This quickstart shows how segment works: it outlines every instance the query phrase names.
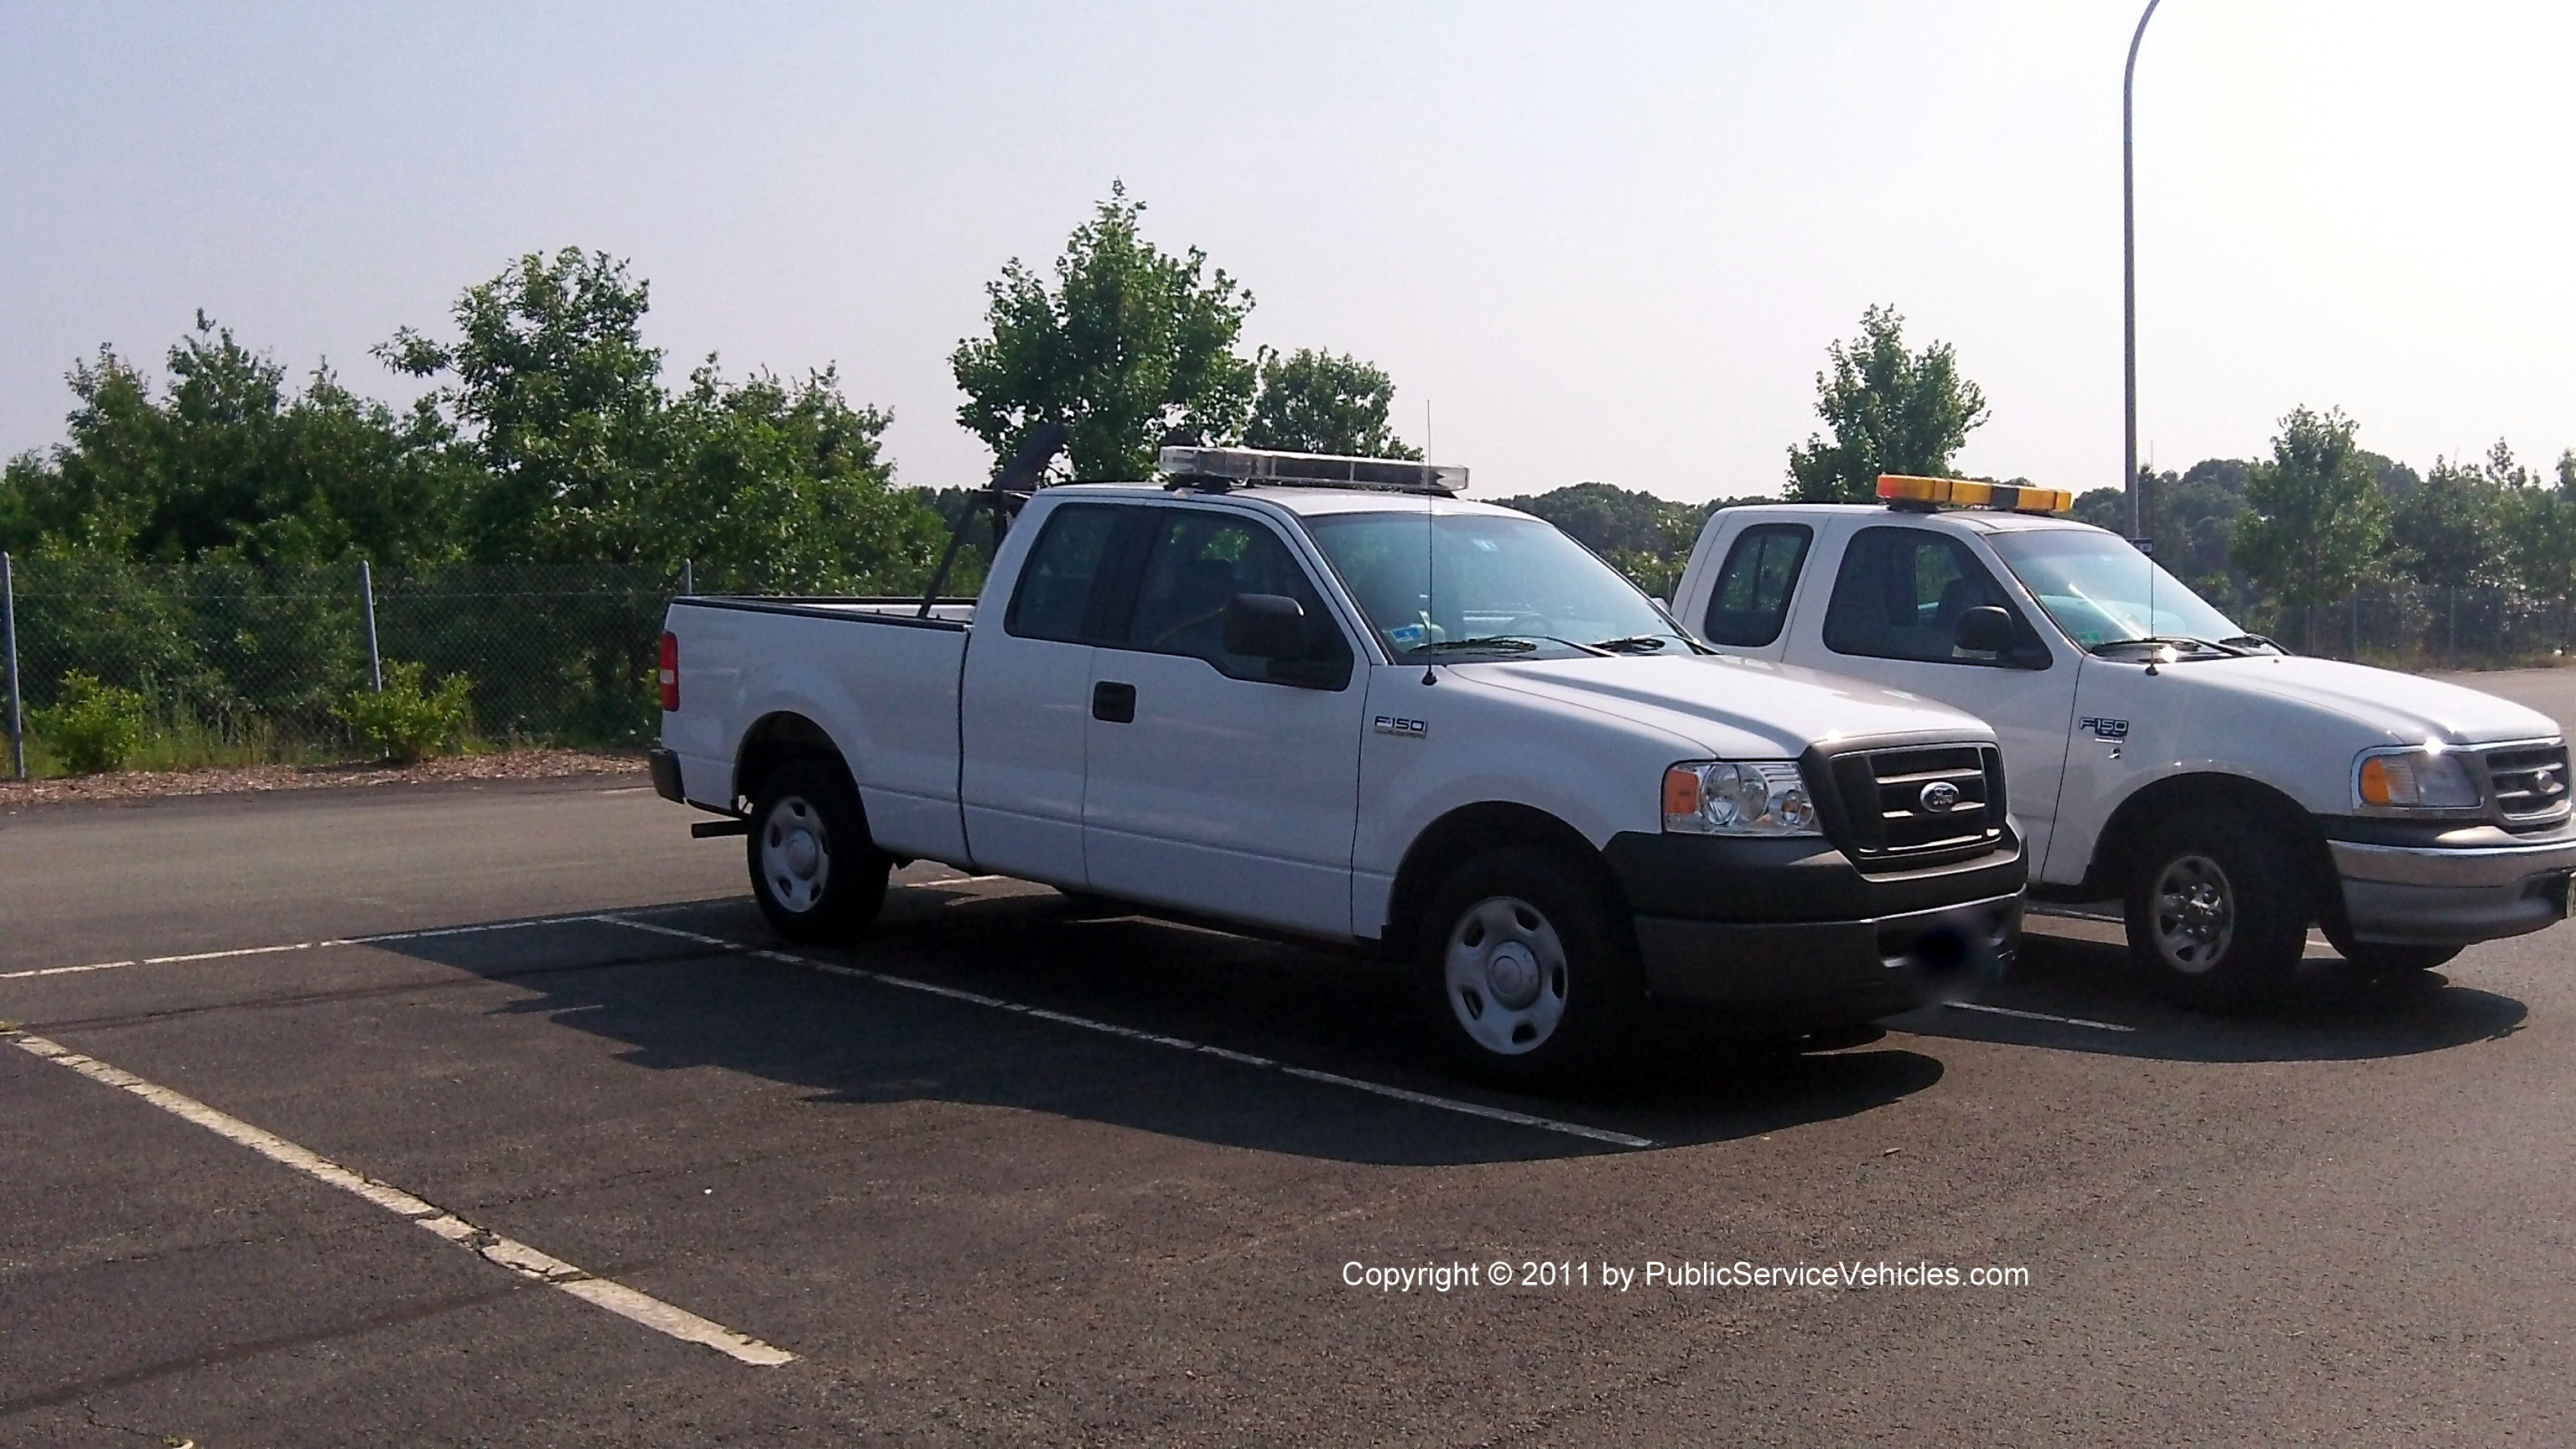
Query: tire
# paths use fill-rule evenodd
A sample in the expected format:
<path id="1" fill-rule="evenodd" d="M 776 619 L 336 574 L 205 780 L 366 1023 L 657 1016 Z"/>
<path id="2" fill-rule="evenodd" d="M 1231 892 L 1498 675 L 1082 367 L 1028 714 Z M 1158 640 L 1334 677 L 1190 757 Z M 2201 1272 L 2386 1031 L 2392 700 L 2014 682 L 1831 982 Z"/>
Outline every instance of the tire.
<path id="1" fill-rule="evenodd" d="M 1599 1072 L 1628 1041 L 1642 1014 L 1643 987 L 1633 936 L 1596 879 L 1598 866 L 1561 851 L 1506 846 L 1475 856 L 1452 872 L 1434 894 L 1421 924 L 1417 952 L 1426 1015 L 1444 1057 L 1471 1076 L 1512 1088 L 1567 1084 Z"/>
<path id="2" fill-rule="evenodd" d="M 781 935 L 804 943 L 848 940 L 875 920 L 884 902 L 892 861 L 873 845 L 857 793 L 838 762 L 807 758 L 784 762 L 761 780 L 752 812 L 746 859 L 755 898 L 764 916 Z"/>
<path id="3" fill-rule="evenodd" d="M 2465 947 L 2431 945 L 2354 943 L 2336 942 L 2338 953 L 2364 976 L 2381 980 L 2401 980 L 2435 970 L 2458 956 Z"/>
<path id="4" fill-rule="evenodd" d="M 2292 845 L 2262 821 L 2242 811 L 2222 809 L 2160 819 L 2149 827 L 2136 855 L 2126 895 L 2126 925 L 2132 963 L 2154 992 L 2170 1002 L 2197 1010 L 2226 1011 L 2252 1006 L 2278 994 L 2303 956 L 2309 912 Z"/>

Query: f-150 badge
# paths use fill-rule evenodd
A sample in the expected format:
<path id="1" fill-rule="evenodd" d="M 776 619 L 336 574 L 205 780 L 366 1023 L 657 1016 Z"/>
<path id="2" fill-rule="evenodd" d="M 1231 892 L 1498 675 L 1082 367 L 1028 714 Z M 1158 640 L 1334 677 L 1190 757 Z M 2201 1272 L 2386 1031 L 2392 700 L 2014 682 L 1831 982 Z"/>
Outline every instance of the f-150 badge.
<path id="1" fill-rule="evenodd" d="M 2099 739 L 2110 740 L 2124 739 L 2130 733 L 2130 722 L 2124 719 L 2088 717 L 2077 720 L 2078 729 L 2092 731 Z"/>
<path id="2" fill-rule="evenodd" d="M 1427 721 L 1386 715 L 1374 716 L 1373 727 L 1376 732 L 1404 738 L 1421 739 L 1427 735 Z"/>

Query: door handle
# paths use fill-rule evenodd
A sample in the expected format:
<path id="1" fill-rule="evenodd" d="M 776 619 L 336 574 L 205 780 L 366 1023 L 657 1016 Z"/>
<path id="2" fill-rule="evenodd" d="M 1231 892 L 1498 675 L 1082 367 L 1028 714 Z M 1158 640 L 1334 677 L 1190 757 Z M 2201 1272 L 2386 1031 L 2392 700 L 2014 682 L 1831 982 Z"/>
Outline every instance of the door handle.
<path id="1" fill-rule="evenodd" d="M 1136 710 L 1136 689 L 1133 684 L 1109 681 L 1095 682 L 1092 700 L 1092 714 L 1095 719 L 1113 723 L 1133 723 Z"/>

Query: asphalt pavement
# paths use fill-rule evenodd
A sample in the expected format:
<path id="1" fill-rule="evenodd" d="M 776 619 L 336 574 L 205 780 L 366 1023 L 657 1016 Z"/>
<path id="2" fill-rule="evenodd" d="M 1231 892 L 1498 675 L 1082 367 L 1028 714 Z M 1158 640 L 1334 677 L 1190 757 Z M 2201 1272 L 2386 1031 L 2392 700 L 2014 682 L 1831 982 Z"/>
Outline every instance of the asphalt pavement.
<path id="1" fill-rule="evenodd" d="M 0 824 L 0 1222 L 0 1443 L 19 1445 L 1046 1443 L 2564 1443 L 2576 1438 L 2568 1171 L 2576 1130 L 2568 928 L 2475 948 L 2425 982 L 2373 987 L 2316 946 L 2289 1003 L 2252 1020 L 2199 1019 L 2140 998 L 2100 922 L 2047 921 L 1988 1009 L 1920 1012 L 1839 1049 L 1764 1055 L 1682 1034 L 1618 1083 L 1576 1097 L 1518 1098 L 1459 1083 L 1426 1064 L 1403 983 L 1372 964 L 1135 919 L 1080 920 L 1044 888 L 914 866 L 870 940 L 848 951 L 787 947 L 746 901 L 739 841 L 688 839 L 689 812 L 615 779 L 30 808 Z M 2479 681 L 2571 715 L 2553 674 Z M 1845 1263 L 1898 1270 L 1873 1287 L 1824 1282 Z"/>

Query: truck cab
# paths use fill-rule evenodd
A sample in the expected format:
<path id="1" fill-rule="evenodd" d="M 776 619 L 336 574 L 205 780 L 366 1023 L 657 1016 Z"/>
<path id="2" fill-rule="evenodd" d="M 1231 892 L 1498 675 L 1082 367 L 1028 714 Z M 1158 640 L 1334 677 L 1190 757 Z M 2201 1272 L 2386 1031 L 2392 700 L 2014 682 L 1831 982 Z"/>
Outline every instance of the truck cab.
<path id="1" fill-rule="evenodd" d="M 803 938 L 844 937 L 873 918 L 891 861 L 921 858 L 1035 881 L 1146 913 L 1378 954 L 1416 973 L 1437 1034 L 1466 1068 L 1504 1081 L 1545 1080 L 1597 1066 L 1656 1008 L 1695 1004 L 1742 1023 L 1795 1029 L 1865 1020 L 1974 989 L 2012 953 L 2027 869 L 1992 732 L 1968 714 L 1924 697 L 1765 661 L 1715 658 L 1657 604 L 1548 523 L 1461 497 L 1464 469 L 1240 450 L 1172 448 L 1161 480 L 1035 489 L 1001 543 L 980 599 L 920 602 L 686 597 L 673 603 L 663 647 L 663 743 L 654 764 L 664 794 L 730 817 L 745 834 L 754 896 L 780 931 Z"/>
<path id="2" fill-rule="evenodd" d="M 1704 529 L 1676 592 L 1675 610 L 1709 645 L 1735 657 L 1841 672 L 1974 712 L 1996 729 L 2016 816 L 2030 843 L 2034 896 L 2069 901 L 2121 899 L 2133 960 L 2168 997 L 2203 1007 L 2237 1006 L 2271 993 L 2295 966 L 2312 922 L 2354 963 L 2381 974 L 2432 968 L 2469 943 L 2541 929 L 2566 915 L 2576 852 L 2565 740 L 2547 716 L 2472 689 L 2355 664 L 2299 656 L 2241 628 L 2121 537 L 2056 515 L 2067 495 L 1960 481 L 1884 478 L 1885 505 L 1760 505 L 1721 510 Z"/>

